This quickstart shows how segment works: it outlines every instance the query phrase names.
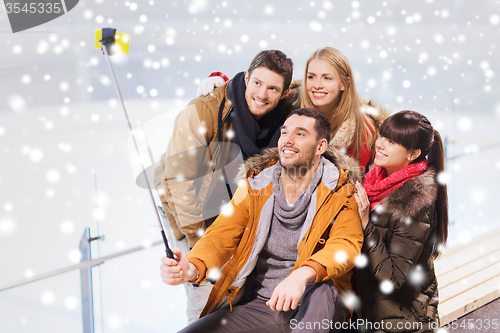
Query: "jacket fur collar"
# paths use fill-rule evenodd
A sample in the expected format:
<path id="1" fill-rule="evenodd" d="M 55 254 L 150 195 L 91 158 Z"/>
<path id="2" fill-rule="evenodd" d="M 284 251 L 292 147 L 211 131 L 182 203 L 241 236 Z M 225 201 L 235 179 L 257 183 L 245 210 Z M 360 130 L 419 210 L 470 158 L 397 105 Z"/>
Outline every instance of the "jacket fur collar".
<path id="1" fill-rule="evenodd" d="M 437 198 L 437 184 L 435 178 L 435 171 L 431 168 L 430 168 L 420 176 L 410 179 L 402 186 L 394 190 L 384 198 L 382 205 L 383 212 L 390 214 L 394 218 L 403 222 L 408 218 L 417 216 L 422 211 L 432 205 L 433 205 Z"/>
<path id="2" fill-rule="evenodd" d="M 241 167 L 238 175 L 238 179 L 244 179 L 248 177 L 253 177 L 255 176 L 264 169 L 273 165 L 278 162 L 278 147 L 268 148 L 263 150 L 262 154 L 257 155 L 249 158 L 245 162 Z M 348 171 L 348 182 L 354 185 L 357 181 L 361 181 L 361 169 L 356 160 L 348 156 L 338 149 L 330 145 L 327 150 L 322 156 L 331 162 L 340 170 Z"/>

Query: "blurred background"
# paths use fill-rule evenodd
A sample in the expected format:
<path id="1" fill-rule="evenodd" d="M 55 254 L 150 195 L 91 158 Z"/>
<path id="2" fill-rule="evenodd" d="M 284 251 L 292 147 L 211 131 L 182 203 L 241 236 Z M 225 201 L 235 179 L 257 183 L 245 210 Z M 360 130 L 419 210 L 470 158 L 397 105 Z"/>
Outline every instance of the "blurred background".
<path id="1" fill-rule="evenodd" d="M 147 166 L 156 161 L 166 148 L 175 116 L 196 94 L 197 85 L 213 71 L 221 71 L 230 77 L 245 70 L 256 53 L 263 49 L 280 49 L 294 60 L 294 78 L 303 78 L 305 61 L 318 47 L 331 46 L 340 49 L 350 61 L 358 91 L 364 99 L 376 101 L 393 113 L 407 108 L 426 115 L 446 140 L 447 171 L 444 177 L 448 184 L 450 211 L 450 235 L 448 247 L 458 247 L 500 227 L 495 189 L 500 187 L 500 84 L 497 76 L 500 71 L 500 0 L 357 1 L 255 1 L 247 2 L 206 0 L 146 1 L 125 1 L 81 0 L 73 10 L 51 22 L 16 34 L 12 33 L 5 7 L 0 9 L 0 288 L 78 263 L 82 259 L 79 244 L 87 227 L 92 237 L 104 235 L 105 239 L 91 242 L 92 258 L 100 258 L 136 249 L 133 253 L 111 259 L 92 269 L 95 332 L 175 332 L 185 325 L 185 298 L 183 287 L 168 287 L 161 282 L 158 266 L 164 253 L 163 245 L 151 246 L 161 240 L 155 212 L 147 191 L 135 185 L 139 171 L 129 135 L 129 130 L 104 55 L 94 46 L 95 30 L 110 26 L 130 35 L 130 54 L 112 56 L 113 67 L 133 126 L 140 133 L 141 157 Z M 83 332 L 80 271 L 73 271 L 0 292 L 1 332 Z"/>

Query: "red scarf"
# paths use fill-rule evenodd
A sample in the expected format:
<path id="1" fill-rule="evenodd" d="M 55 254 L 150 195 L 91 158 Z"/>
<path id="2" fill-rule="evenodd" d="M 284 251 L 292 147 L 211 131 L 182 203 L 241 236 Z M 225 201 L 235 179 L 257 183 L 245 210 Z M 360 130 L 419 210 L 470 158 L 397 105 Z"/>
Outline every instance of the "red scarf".
<path id="1" fill-rule="evenodd" d="M 395 189 L 402 186 L 407 181 L 415 177 L 422 175 L 428 168 L 428 162 L 426 158 L 420 162 L 410 164 L 404 168 L 397 171 L 388 176 L 385 168 L 378 166 L 376 166 L 366 174 L 363 185 L 370 202 L 370 208 L 372 209 L 376 206 L 391 192 Z"/>

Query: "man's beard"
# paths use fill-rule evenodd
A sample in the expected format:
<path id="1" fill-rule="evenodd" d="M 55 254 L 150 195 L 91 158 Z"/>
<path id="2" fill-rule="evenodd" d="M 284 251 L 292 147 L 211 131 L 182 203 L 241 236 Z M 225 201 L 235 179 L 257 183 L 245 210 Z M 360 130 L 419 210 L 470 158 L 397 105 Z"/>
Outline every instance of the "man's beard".
<path id="1" fill-rule="evenodd" d="M 280 152 L 279 157 L 280 163 L 282 167 L 289 177 L 293 178 L 298 177 L 304 177 L 313 165 L 314 157 L 315 155 L 313 150 L 307 150 L 307 154 L 301 156 L 293 161 L 292 164 L 284 165 L 284 161 L 282 159 L 281 153 L 283 148 L 288 148 L 295 151 L 296 149 L 292 147 L 288 147 L 287 145 L 283 145 L 278 152 Z M 297 151 L 297 156 L 303 151 Z"/>

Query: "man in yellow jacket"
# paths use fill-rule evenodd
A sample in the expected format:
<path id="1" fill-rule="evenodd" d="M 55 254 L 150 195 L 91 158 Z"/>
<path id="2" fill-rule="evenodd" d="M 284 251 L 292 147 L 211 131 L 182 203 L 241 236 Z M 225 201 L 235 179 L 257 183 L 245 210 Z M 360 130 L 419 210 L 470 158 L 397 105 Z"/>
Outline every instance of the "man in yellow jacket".
<path id="1" fill-rule="evenodd" d="M 213 91 L 210 95 L 195 98 L 176 117 L 172 134 L 165 152 L 161 157 L 160 164 L 155 170 L 154 185 L 157 190 L 166 216 L 179 247 L 188 252 L 220 213 L 220 207 L 229 202 L 237 187 L 234 181 L 239 166 L 244 159 L 259 153 L 263 148 L 276 147 L 279 136 L 279 130 L 287 115 L 283 99 L 292 80 L 293 62 L 280 50 L 263 50 L 256 55 L 250 64 L 247 71 L 236 74 L 234 78 Z M 187 316 L 190 323 L 198 318 L 213 286 L 209 282 L 186 286 L 187 300 Z"/>
<path id="2" fill-rule="evenodd" d="M 347 318 L 348 312 L 340 300 L 342 295 L 352 290 L 351 278 L 355 257 L 360 254 L 363 238 L 356 202 L 353 196 L 355 182 L 360 175 L 355 163 L 343 154 L 328 146 L 331 134 L 329 122 L 321 112 L 313 109 L 299 109 L 293 111 L 282 127 L 277 149 L 267 150 L 264 154 L 248 159 L 245 164 L 247 178 L 239 187 L 231 201 L 187 256 L 178 249 L 174 250 L 178 260 L 162 258 L 161 273 L 163 281 L 168 284 L 199 283 L 207 279 L 216 281 L 200 319 L 187 327 L 181 332 L 278 332 L 299 331 L 329 332 Z"/>

